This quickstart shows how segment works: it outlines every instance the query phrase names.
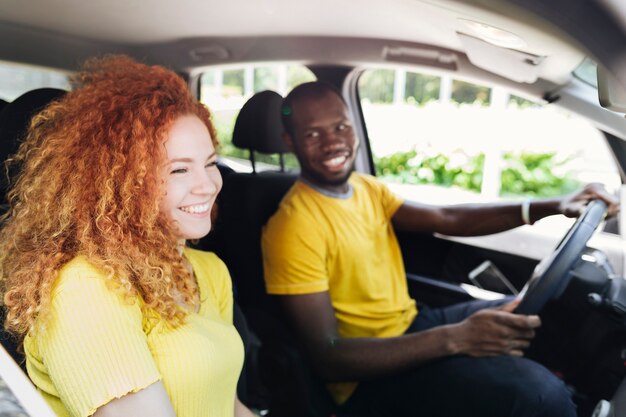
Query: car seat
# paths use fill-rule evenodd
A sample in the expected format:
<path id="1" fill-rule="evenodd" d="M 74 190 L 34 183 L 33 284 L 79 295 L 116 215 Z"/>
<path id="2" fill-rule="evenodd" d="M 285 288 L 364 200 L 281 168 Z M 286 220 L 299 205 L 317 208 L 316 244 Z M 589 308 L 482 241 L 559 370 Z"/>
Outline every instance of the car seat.
<path id="1" fill-rule="evenodd" d="M 296 180 L 298 174 L 291 172 L 285 172 L 282 166 L 280 171 L 258 171 L 255 162 L 255 152 L 284 155 L 287 149 L 281 138 L 282 130 L 282 123 L 280 119 L 280 108 L 283 98 L 278 94 L 269 90 L 255 94 L 245 103 L 237 117 L 233 133 L 233 144 L 239 148 L 250 151 L 250 160 L 253 167 L 253 173 L 230 173 L 223 177 L 223 187 L 218 199 L 218 215 L 212 232 L 199 243 L 202 249 L 214 251 L 228 265 L 236 291 L 237 298 L 244 311 L 251 306 L 272 309 L 274 304 L 265 292 L 260 244 L 262 226 L 276 210 L 280 201 Z"/>
<path id="2" fill-rule="evenodd" d="M 4 107 L 0 112 L 0 161 L 5 162 L 9 156 L 16 152 L 27 131 L 32 117 L 50 103 L 62 97 L 67 92 L 63 90 L 55 88 L 40 88 L 26 92 Z M 0 178 L 0 204 L 7 205 L 6 195 L 8 190 L 8 179 L 5 171 L 5 167 L 2 167 L 2 174 Z M 9 179 L 16 172 L 9 172 Z M 6 210 L 4 206 L 2 212 Z"/>
<path id="3" fill-rule="evenodd" d="M 16 152 L 27 131 L 32 117 L 50 103 L 63 96 L 66 92 L 60 89 L 52 88 L 40 88 L 23 94 L 10 103 L 6 104 L 0 113 L 0 161 L 5 162 L 9 156 Z M 0 333 L 0 342 L 10 355 L 25 371 L 25 360 L 17 338 L 4 329 L 4 320 L 7 315 L 3 305 L 0 309 L 0 318 L 2 325 Z M 10 173 L 7 179 L 3 166 L 0 181 L 0 200 L 3 214 L 7 209 L 6 195 L 8 190 L 9 179 L 15 173 L 15 168 Z"/>
<path id="4" fill-rule="evenodd" d="M 252 96 L 243 106 L 237 118 L 233 134 L 233 144 L 239 148 L 249 150 L 253 173 L 230 173 L 224 179 L 224 184 L 218 202 L 219 208 L 214 230 L 199 243 L 200 248 L 215 251 L 228 267 L 232 277 L 235 296 L 245 316 L 251 332 L 259 338 L 261 345 L 245 359 L 260 373 L 255 379 L 257 387 L 248 385 L 249 394 L 259 390 L 268 400 L 269 416 L 321 416 L 328 417 L 334 413 L 334 404 L 324 385 L 314 374 L 295 334 L 286 320 L 275 296 L 267 295 L 265 291 L 261 247 L 261 235 L 263 226 L 276 210 L 283 197 L 297 179 L 297 172 L 287 172 L 282 163 L 279 171 L 261 171 L 255 165 L 255 152 L 282 155 L 288 151 L 281 138 L 283 130 L 280 114 L 282 96 L 272 91 L 263 91 Z"/>
<path id="5" fill-rule="evenodd" d="M 280 114 L 282 102 L 282 96 L 270 89 L 254 94 L 244 105 L 238 114 L 233 131 L 232 144 L 238 148 L 248 150 L 253 173 L 256 173 L 255 152 L 267 154 L 278 154 L 280 161 L 280 172 L 285 172 L 284 159 L 284 153 L 290 152 L 282 138 L 283 129 Z"/>

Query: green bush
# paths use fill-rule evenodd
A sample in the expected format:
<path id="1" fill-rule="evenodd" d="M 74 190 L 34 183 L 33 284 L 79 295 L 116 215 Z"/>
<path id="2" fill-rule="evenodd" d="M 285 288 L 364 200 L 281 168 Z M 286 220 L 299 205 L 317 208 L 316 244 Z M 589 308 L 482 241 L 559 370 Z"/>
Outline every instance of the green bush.
<path id="1" fill-rule="evenodd" d="M 473 191 L 481 192 L 485 154 L 468 155 L 461 151 L 456 151 L 449 155 L 440 154 L 429 156 L 420 155 L 414 150 L 406 152 L 399 152 L 383 157 L 374 157 L 376 173 L 382 180 L 408 184 L 431 184 L 449 187 L 454 186 Z M 555 169 L 564 166 L 569 160 L 557 161 L 555 153 L 508 153 L 503 154 L 504 167 L 501 173 L 501 196 L 518 196 L 541 197 L 563 195 L 578 188 L 582 185 L 568 172 L 562 175 L 555 173 Z"/>
<path id="2" fill-rule="evenodd" d="M 418 155 L 415 149 L 407 152 L 400 152 L 380 158 L 375 157 L 376 174 L 387 181 L 411 184 L 434 184 L 444 186 L 456 186 L 470 190 L 479 191 L 482 182 L 484 155 L 469 156 L 459 150 L 450 156 L 444 155 L 424 156 Z"/>
<path id="3" fill-rule="evenodd" d="M 574 191 L 583 184 L 574 178 L 568 171 L 561 175 L 555 173 L 555 169 L 562 167 L 570 160 L 556 161 L 556 153 L 514 153 L 508 152 L 503 155 L 505 166 L 501 174 L 501 196 L 513 196 L 546 197 L 562 195 Z"/>

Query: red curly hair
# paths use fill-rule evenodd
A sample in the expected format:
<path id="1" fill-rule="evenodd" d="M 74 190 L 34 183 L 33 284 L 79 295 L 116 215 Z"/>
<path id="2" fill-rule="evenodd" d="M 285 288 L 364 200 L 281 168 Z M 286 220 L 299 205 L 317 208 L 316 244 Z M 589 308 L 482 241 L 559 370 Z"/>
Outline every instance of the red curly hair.
<path id="1" fill-rule="evenodd" d="M 208 109 L 193 98 L 184 80 L 171 71 L 159 66 L 147 66 L 124 56 L 110 56 L 86 61 L 82 71 L 73 80 L 74 90 L 47 107 L 32 120 L 25 140 L 10 162 L 18 165 L 21 171 L 8 195 L 10 207 L 0 234 L 0 268 L 7 311 L 6 328 L 22 338 L 33 328 L 37 319 L 46 314 L 50 302 L 51 292 L 59 271 L 67 262 L 81 255 L 105 273 L 112 287 L 127 297 L 142 297 L 147 309 L 153 309 L 170 324 L 176 325 L 184 321 L 185 311 L 178 306 L 174 296 L 180 293 L 185 303 L 192 305 L 198 292 L 178 250 L 175 228 L 158 207 L 164 192 L 164 182 L 158 173 L 166 157 L 164 145 L 170 127 L 178 117 L 195 114 L 206 125 L 216 146 L 216 134 Z"/>

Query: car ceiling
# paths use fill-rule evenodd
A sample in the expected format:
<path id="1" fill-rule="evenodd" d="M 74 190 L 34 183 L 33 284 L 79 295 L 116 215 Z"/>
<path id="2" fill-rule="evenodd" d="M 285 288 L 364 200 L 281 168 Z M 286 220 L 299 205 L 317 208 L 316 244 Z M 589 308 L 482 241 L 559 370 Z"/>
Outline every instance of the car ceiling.
<path id="1" fill-rule="evenodd" d="M 0 59 L 71 69 L 86 57 L 109 52 L 121 52 L 171 66 L 183 71 L 208 65 L 260 60 L 304 60 L 320 63 L 389 62 L 389 48 L 405 48 L 398 60 L 419 65 L 424 56 L 438 49 L 442 55 L 452 51 L 472 55 L 471 47 L 460 38 L 459 33 L 476 36 L 462 19 L 485 23 L 518 34 L 528 44 L 517 51 L 541 57 L 542 64 L 537 76 L 557 84 L 565 83 L 586 53 L 546 22 L 539 21 L 527 12 L 506 1 L 406 0 L 319 0 L 308 2 L 285 0 L 230 0 L 226 1 L 202 0 L 113 0 L 101 1 L 59 0 L 0 1 Z M 478 67 L 511 78 L 510 74 L 502 72 L 503 64 L 508 58 L 491 53 Z"/>
<path id="2" fill-rule="evenodd" d="M 29 0 L 24 2 L 8 1 L 0 3 L 0 15 L 2 20 L 41 29 L 53 33 L 77 36 L 97 41 L 124 44 L 140 44 L 171 41 L 185 38 L 225 36 L 302 35 L 349 36 L 410 40 L 417 40 L 450 48 L 461 47 L 450 28 L 456 24 L 453 18 L 462 12 L 464 16 L 478 17 L 487 12 L 473 12 L 468 8 L 448 1 L 388 0 L 384 2 L 369 0 L 318 0 L 314 2 L 283 0 L 231 0 L 227 1 L 185 0 L 174 2 L 167 0 L 113 0 L 98 2 L 86 2 L 78 0 Z"/>

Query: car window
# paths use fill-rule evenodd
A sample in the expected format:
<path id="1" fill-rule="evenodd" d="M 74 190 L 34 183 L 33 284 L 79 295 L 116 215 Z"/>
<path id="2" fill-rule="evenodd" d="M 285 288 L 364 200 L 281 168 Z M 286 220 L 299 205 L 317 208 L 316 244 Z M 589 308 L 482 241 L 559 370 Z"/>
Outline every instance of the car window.
<path id="1" fill-rule="evenodd" d="M 564 195 L 589 182 L 601 182 L 612 192 L 617 190 L 621 182 L 618 170 L 602 133 L 586 120 L 553 105 L 534 102 L 500 87 L 479 84 L 442 75 L 425 74 L 397 69 L 369 69 L 359 77 L 358 90 L 377 175 L 396 192 L 406 198 L 425 202 L 447 204 Z M 543 222 L 564 225 L 555 227 L 567 227 L 569 220 L 554 215 Z"/>
<path id="2" fill-rule="evenodd" d="M 235 66 L 214 67 L 203 72 L 200 77 L 200 100 L 207 105 L 212 112 L 220 143 L 220 154 L 228 165 L 237 171 L 245 172 L 251 170 L 248 151 L 235 148 L 232 144 L 232 133 L 237 115 L 242 106 L 254 93 L 266 90 L 272 90 L 284 96 L 296 85 L 316 79 L 312 72 L 303 65 L 290 63 L 260 63 Z M 255 154 L 257 169 L 275 169 L 279 164 L 278 155 L 269 155 Z M 294 155 L 285 155 L 285 162 L 288 167 L 298 167 Z"/>
<path id="3" fill-rule="evenodd" d="M 58 88 L 66 90 L 70 90 L 70 85 L 68 79 L 68 74 L 64 72 L 17 64 L 6 62 L 0 62 L 0 99 L 10 102 L 24 93 L 34 89 L 46 87 Z"/>
<path id="4" fill-rule="evenodd" d="M 596 88 L 598 87 L 597 72 L 597 65 L 594 61 L 587 57 L 581 63 L 574 71 L 573 74 L 579 79 L 592 86 Z"/>

